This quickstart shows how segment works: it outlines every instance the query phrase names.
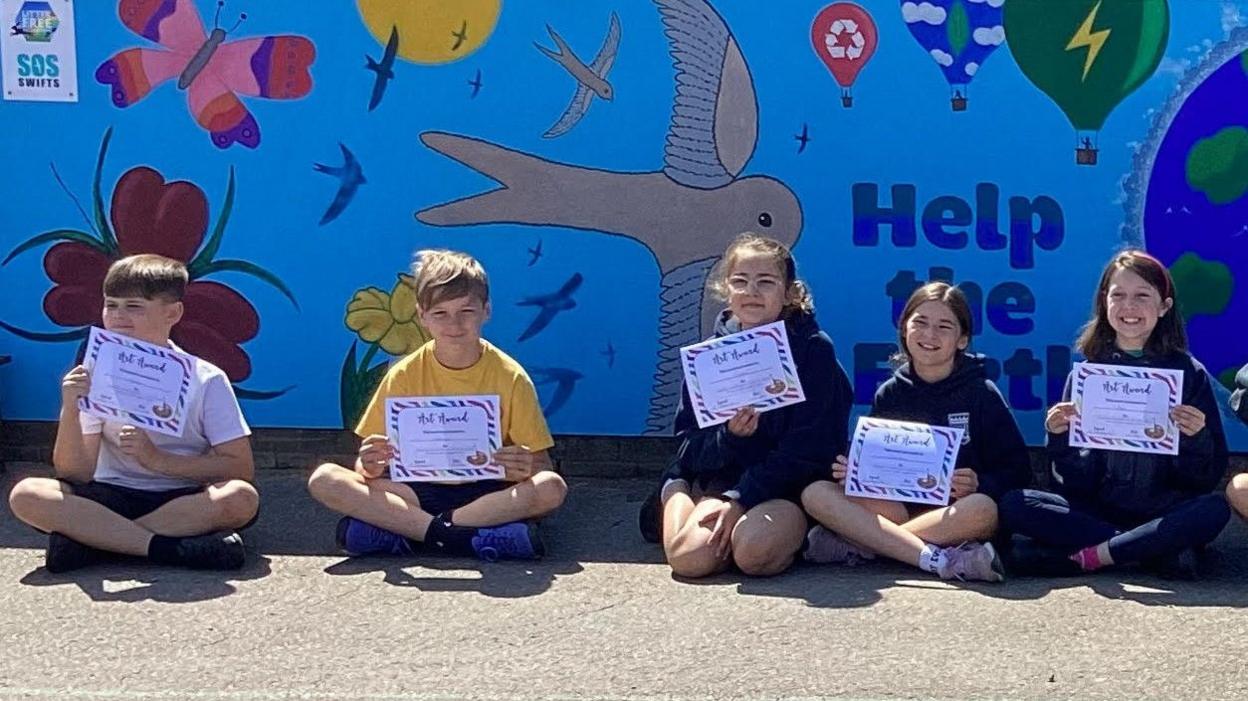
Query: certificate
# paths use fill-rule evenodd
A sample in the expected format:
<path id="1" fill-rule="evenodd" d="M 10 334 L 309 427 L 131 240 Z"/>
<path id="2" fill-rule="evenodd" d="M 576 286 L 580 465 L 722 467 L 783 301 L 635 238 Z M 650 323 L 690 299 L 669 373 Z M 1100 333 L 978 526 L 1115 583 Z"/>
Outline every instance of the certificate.
<path id="1" fill-rule="evenodd" d="M 1179 428 L 1170 415 L 1170 410 L 1182 402 L 1183 374 L 1181 370 L 1159 369 L 1089 363 L 1075 363 L 1071 397 L 1079 413 L 1070 420 L 1069 446 L 1146 453 L 1177 455 L 1179 450 Z"/>
<path id="2" fill-rule="evenodd" d="M 189 398 L 198 381 L 195 371 L 196 358 L 187 354 L 118 334 L 91 327 L 83 365 L 92 373 L 89 394 L 79 400 L 80 411 L 108 420 L 119 421 L 161 434 L 172 436 L 182 436 Z"/>
<path id="3" fill-rule="evenodd" d="M 392 481 L 406 482 L 473 481 L 504 478 L 505 469 L 500 465 L 493 464 L 493 454 L 502 446 L 498 395 L 465 395 L 463 396 L 387 398 L 386 403 L 386 422 L 387 434 L 394 449 L 394 457 L 389 467 Z"/>
<path id="4" fill-rule="evenodd" d="M 686 383 L 698 425 L 702 428 L 726 422 L 741 408 L 748 406 L 765 411 L 803 402 L 805 398 L 792 355 L 784 322 L 776 322 L 682 348 L 681 354 Z"/>
<path id="5" fill-rule="evenodd" d="M 851 445 L 845 482 L 845 495 L 943 506 L 948 504 L 951 494 L 951 480 L 964 429 L 863 417 L 858 422 Z"/>

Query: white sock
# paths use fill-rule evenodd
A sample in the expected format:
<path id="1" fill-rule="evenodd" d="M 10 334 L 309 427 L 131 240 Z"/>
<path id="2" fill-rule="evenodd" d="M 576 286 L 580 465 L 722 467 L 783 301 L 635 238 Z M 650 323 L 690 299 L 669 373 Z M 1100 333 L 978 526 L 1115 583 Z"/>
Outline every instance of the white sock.
<path id="1" fill-rule="evenodd" d="M 946 563 L 947 557 L 943 549 L 930 545 L 925 545 L 920 555 L 919 567 L 925 571 L 933 573 L 938 573 L 940 568 Z"/>
<path id="2" fill-rule="evenodd" d="M 673 478 L 667 480 L 663 485 L 661 489 L 660 496 L 661 503 L 664 504 L 678 489 L 687 493 L 690 487 L 686 480 L 679 478 Z"/>

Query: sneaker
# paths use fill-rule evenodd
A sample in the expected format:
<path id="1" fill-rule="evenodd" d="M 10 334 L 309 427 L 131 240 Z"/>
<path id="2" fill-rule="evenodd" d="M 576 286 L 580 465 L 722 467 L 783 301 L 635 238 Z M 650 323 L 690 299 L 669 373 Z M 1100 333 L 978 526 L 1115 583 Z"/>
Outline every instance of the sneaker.
<path id="1" fill-rule="evenodd" d="M 1015 536 L 1008 545 L 1005 554 L 1006 571 L 1012 576 L 1061 577 L 1081 576 L 1085 573 L 1079 565 L 1070 559 L 1070 547 L 1058 547 L 1039 543 L 1031 539 Z"/>
<path id="2" fill-rule="evenodd" d="M 405 556 L 415 554 L 407 538 L 353 517 L 344 517 L 338 521 L 336 529 L 336 543 L 339 549 L 352 556 L 385 555 Z"/>
<path id="3" fill-rule="evenodd" d="M 492 562 L 501 559 L 540 559 L 544 554 L 544 547 L 535 524 L 523 522 L 515 522 L 496 527 L 480 528 L 472 539 L 471 544 L 474 552 L 480 559 Z"/>
<path id="4" fill-rule="evenodd" d="M 661 487 L 656 487 L 642 504 L 638 516 L 638 523 L 640 532 L 644 540 L 651 543 L 660 543 L 662 538 L 661 531 L 662 512 L 661 495 Z"/>
<path id="5" fill-rule="evenodd" d="M 1004 581 L 1004 568 L 994 547 L 989 543 L 968 542 L 953 548 L 944 548 L 945 560 L 937 573 L 943 579 L 948 580 L 998 582 Z"/>
<path id="6" fill-rule="evenodd" d="M 1143 564 L 1145 570 L 1155 574 L 1162 579 L 1171 580 L 1194 581 L 1201 579 L 1198 554 L 1193 548 L 1186 548 L 1177 554 Z"/>
<path id="7" fill-rule="evenodd" d="M 845 540 L 832 531 L 821 525 L 816 525 L 809 530 L 806 537 L 806 545 L 803 555 L 805 561 L 818 564 L 846 564 L 854 566 L 862 562 L 875 559 L 875 553 L 859 548 Z"/>
<path id="8" fill-rule="evenodd" d="M 216 533 L 179 539 L 177 547 L 177 555 L 181 564 L 191 569 L 210 570 L 236 570 L 242 568 L 246 556 L 241 536 L 233 531 L 226 533 Z"/>
<path id="9" fill-rule="evenodd" d="M 45 561 L 45 568 L 51 573 L 62 573 L 78 569 L 99 563 L 105 559 L 105 555 L 102 551 L 82 544 L 62 534 L 53 532 L 49 535 L 49 539 Z"/>

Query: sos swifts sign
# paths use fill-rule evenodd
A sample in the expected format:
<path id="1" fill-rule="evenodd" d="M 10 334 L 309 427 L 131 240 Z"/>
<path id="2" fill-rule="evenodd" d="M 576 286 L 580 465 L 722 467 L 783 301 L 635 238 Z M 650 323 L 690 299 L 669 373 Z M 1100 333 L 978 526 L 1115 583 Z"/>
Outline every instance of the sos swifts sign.
<path id="1" fill-rule="evenodd" d="M 3 66 L 3 98 L 8 100 L 76 102 L 78 98 L 76 60 L 76 44 L 72 0 L 0 0 L 0 19 L 3 23 L 0 50 Z"/>

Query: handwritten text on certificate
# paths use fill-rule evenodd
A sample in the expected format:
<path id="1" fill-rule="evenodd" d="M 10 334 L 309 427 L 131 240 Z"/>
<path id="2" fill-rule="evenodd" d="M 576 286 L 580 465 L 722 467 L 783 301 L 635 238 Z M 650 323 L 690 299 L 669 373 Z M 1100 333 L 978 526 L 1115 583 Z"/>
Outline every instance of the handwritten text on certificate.
<path id="1" fill-rule="evenodd" d="M 761 412 L 803 402 L 805 397 L 790 348 L 787 332 L 783 322 L 776 322 L 682 348 L 682 366 L 696 419 L 700 428 L 727 422 L 740 407 L 753 406 Z"/>
<path id="2" fill-rule="evenodd" d="M 386 430 L 395 452 L 390 471 L 392 480 L 405 482 L 474 481 L 504 478 L 504 467 L 493 463 L 493 455 L 501 446 L 501 436 L 498 395 L 465 396 L 387 398 L 386 403 Z"/>
<path id="3" fill-rule="evenodd" d="M 1179 428 L 1170 415 L 1170 410 L 1182 402 L 1183 372 L 1178 370 L 1086 363 L 1075 363 L 1071 397 L 1079 413 L 1071 419 L 1070 446 L 1147 453 L 1177 455 L 1179 448 Z"/>

